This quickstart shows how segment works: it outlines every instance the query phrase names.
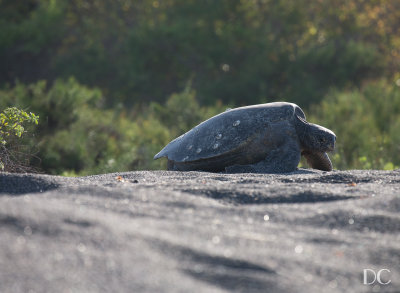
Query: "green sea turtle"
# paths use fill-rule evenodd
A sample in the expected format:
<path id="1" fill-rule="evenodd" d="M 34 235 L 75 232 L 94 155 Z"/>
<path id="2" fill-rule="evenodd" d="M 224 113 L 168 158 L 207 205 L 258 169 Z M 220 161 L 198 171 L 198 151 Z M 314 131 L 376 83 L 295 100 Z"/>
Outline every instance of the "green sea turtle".
<path id="1" fill-rule="evenodd" d="M 332 164 L 326 152 L 334 151 L 336 136 L 332 131 L 321 126 L 307 122 L 305 115 L 301 108 L 294 103 L 277 102 L 236 108 L 226 111 L 203 122 L 184 134 L 172 141 L 154 156 L 154 160 L 163 157 L 168 157 L 168 170 L 186 171 L 199 170 L 217 172 L 225 171 L 229 173 L 247 172 L 264 173 L 276 173 L 291 172 L 296 170 L 302 154 L 306 159 L 309 165 L 313 168 L 328 171 L 332 171 Z"/>

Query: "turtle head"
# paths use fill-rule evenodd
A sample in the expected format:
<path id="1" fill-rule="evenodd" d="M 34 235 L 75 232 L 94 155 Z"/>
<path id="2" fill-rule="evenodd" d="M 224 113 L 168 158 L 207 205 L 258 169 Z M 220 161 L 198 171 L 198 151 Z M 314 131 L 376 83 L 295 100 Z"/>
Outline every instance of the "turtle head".
<path id="1" fill-rule="evenodd" d="M 297 130 L 302 148 L 313 151 L 326 152 L 333 151 L 335 147 L 336 135 L 330 130 L 326 128 L 319 125 L 310 123 L 306 121 L 301 117 L 297 116 L 298 124 Z"/>

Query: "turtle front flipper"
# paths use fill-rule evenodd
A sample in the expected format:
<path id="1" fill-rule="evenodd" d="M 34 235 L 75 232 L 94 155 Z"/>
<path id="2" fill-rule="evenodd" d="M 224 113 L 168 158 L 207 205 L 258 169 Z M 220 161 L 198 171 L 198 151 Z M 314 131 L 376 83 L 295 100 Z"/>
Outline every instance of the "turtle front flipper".
<path id="1" fill-rule="evenodd" d="M 312 168 L 317 169 L 324 171 L 332 171 L 333 167 L 330 159 L 327 154 L 328 153 L 322 152 L 314 152 L 306 150 L 302 152 L 302 155 L 306 158 L 307 162 Z"/>
<path id="2" fill-rule="evenodd" d="M 225 167 L 226 173 L 288 173 L 292 172 L 296 170 L 300 160 L 300 151 L 297 143 L 294 139 L 287 138 L 287 141 L 281 146 L 273 150 L 268 153 L 266 158 L 258 162 L 253 164 L 243 165 L 237 164 L 230 166 Z"/>

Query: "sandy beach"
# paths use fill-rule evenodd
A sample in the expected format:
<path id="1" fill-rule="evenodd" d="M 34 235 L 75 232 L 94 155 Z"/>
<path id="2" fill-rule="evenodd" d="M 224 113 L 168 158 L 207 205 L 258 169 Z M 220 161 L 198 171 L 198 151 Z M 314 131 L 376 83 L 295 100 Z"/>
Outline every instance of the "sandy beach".
<path id="1" fill-rule="evenodd" d="M 45 175 L 0 173 L 0 292 L 400 292 L 400 171 L 337 171 L 329 172 L 301 169 L 291 174 L 221 174 L 201 172 L 142 171 L 71 178 Z"/>

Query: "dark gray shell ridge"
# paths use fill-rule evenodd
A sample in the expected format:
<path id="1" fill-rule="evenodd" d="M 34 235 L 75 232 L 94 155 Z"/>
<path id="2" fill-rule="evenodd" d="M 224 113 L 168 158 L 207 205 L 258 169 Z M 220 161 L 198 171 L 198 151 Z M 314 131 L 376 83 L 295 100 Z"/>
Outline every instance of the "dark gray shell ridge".
<path id="1" fill-rule="evenodd" d="M 240 147 L 252 141 L 256 137 L 264 133 L 267 128 L 274 127 L 274 123 L 286 120 L 290 123 L 295 123 L 294 117 L 297 115 L 305 119 L 303 111 L 296 105 L 291 103 L 277 102 L 236 108 L 217 115 L 203 122 L 184 134 L 172 141 L 157 154 L 155 155 L 154 159 L 166 156 L 170 160 L 177 162 L 190 162 L 210 158 L 234 151 Z"/>

